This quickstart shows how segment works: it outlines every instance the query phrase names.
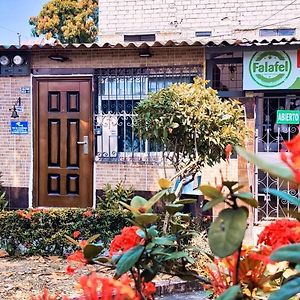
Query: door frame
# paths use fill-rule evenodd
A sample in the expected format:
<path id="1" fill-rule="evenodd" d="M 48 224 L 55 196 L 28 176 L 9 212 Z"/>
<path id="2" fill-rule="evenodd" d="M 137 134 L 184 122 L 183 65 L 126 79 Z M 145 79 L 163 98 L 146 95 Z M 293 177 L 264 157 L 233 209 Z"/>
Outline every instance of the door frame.
<path id="1" fill-rule="evenodd" d="M 38 81 L 48 81 L 63 80 L 67 81 L 88 80 L 90 83 L 90 92 L 91 96 L 90 103 L 90 129 L 89 138 L 92 149 L 92 159 L 95 155 L 95 147 L 94 146 L 95 140 L 93 132 L 94 108 L 94 74 L 74 74 L 72 75 L 33 75 L 32 78 L 32 149 L 32 153 L 33 157 L 32 162 L 32 194 L 32 199 L 29 194 L 29 207 L 39 207 L 38 196 L 38 188 L 39 184 L 38 175 L 38 166 L 39 151 L 38 142 L 39 132 L 38 128 L 39 120 L 38 91 Z M 92 206 L 95 207 L 95 198 L 96 194 L 95 185 L 95 172 L 94 159 L 91 163 L 91 169 L 90 173 L 91 178 L 92 201 Z"/>

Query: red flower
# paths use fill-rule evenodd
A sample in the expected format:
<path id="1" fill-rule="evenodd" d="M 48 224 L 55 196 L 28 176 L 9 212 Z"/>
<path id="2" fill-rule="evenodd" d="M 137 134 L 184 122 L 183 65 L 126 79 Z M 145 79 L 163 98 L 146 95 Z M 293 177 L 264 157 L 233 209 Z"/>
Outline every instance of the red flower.
<path id="1" fill-rule="evenodd" d="M 151 282 L 146 282 L 148 283 L 143 283 L 142 286 L 142 292 L 146 298 L 150 300 L 154 299 L 154 297 L 153 296 L 156 291 L 156 289 L 155 284 Z"/>
<path id="2" fill-rule="evenodd" d="M 87 263 L 86 258 L 85 260 L 84 255 L 82 251 L 78 250 L 68 256 L 67 259 L 68 262 L 73 261 L 79 262 L 85 264 Z"/>
<path id="3" fill-rule="evenodd" d="M 92 273 L 91 275 L 87 276 L 82 276 L 79 281 L 80 286 L 84 294 L 78 299 L 83 300 L 96 300 L 100 299 L 100 293 L 101 295 L 101 300 L 108 300 L 115 299 L 122 300 L 137 299 L 135 291 L 130 287 L 130 282 L 126 278 L 120 279 L 120 281 L 110 278 L 99 277 L 96 273 Z"/>
<path id="4" fill-rule="evenodd" d="M 269 249 L 266 247 L 262 252 L 271 252 L 280 247 L 284 245 L 295 243 L 300 243 L 300 222 L 295 220 L 282 219 L 274 222 L 265 227 L 263 231 L 260 234 L 258 238 L 258 245 L 262 244 L 271 248 Z"/>
<path id="5" fill-rule="evenodd" d="M 42 294 L 41 294 L 37 296 L 31 296 L 31 300 L 57 300 L 59 299 L 57 295 L 51 295 L 48 289 L 44 289 Z M 67 300 L 67 298 L 63 298 L 65 299 Z"/>
<path id="6" fill-rule="evenodd" d="M 295 177 L 295 181 L 300 184 L 300 126 L 299 128 L 299 133 L 292 140 L 288 141 L 286 141 L 283 143 L 289 151 L 290 152 L 290 156 L 288 156 L 285 152 L 281 152 L 281 158 L 284 163 L 293 171 Z"/>
<path id="7" fill-rule="evenodd" d="M 72 275 L 75 273 L 76 270 L 77 269 L 69 265 L 67 265 L 66 270 L 67 274 Z"/>
<path id="8" fill-rule="evenodd" d="M 92 216 L 92 211 L 88 210 L 89 211 L 85 211 L 83 214 L 83 216 L 90 217 Z"/>
<path id="9" fill-rule="evenodd" d="M 78 238 L 79 234 L 80 236 L 80 231 L 74 231 L 73 234 L 73 236 L 75 239 Z"/>
<path id="10" fill-rule="evenodd" d="M 120 235 L 116 235 L 112 241 L 110 247 L 109 252 L 109 256 L 111 257 L 116 254 L 121 254 L 125 252 L 134 247 L 142 242 L 142 238 L 136 234 L 136 231 L 140 228 L 136 226 L 132 226 L 130 227 L 124 227 L 122 230 Z"/>
<path id="11" fill-rule="evenodd" d="M 74 274 L 77 269 L 81 268 L 85 265 L 87 264 L 87 260 L 84 257 L 84 255 L 82 251 L 80 250 L 78 250 L 68 256 L 67 259 L 68 264 L 66 270 L 67 273 L 70 274 Z"/>
<path id="12" fill-rule="evenodd" d="M 87 240 L 81 240 L 80 242 L 79 240 L 79 245 L 82 249 L 88 244 Z"/>

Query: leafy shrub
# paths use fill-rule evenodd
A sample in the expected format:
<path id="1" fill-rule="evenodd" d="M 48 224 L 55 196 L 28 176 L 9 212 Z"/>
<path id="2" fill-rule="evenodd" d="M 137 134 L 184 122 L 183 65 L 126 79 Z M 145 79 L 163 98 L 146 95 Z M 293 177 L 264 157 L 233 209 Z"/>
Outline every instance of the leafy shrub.
<path id="1" fill-rule="evenodd" d="M 103 197 L 98 197 L 98 201 L 97 208 L 105 210 L 109 209 L 116 210 L 120 209 L 120 201 L 122 201 L 126 203 L 129 203 L 133 195 L 133 189 L 131 188 L 126 189 L 122 181 L 118 182 L 120 183 L 117 183 L 115 187 L 114 187 L 110 184 L 109 183 L 104 186 L 104 193 Z"/>
<path id="2" fill-rule="evenodd" d="M 206 88 L 206 82 L 200 78 L 195 78 L 193 84 L 181 83 L 183 84 L 174 84 L 167 88 L 162 89 L 157 93 L 149 95 L 147 99 L 140 102 L 134 110 L 135 116 L 134 123 L 138 134 L 144 139 L 159 145 L 163 144 L 165 153 L 176 169 L 178 171 L 194 162 L 190 171 L 185 173 L 194 174 L 206 164 L 211 166 L 225 158 L 224 150 L 227 144 L 242 144 L 246 132 L 243 117 L 243 109 L 240 102 L 233 100 L 222 100 L 218 97 L 217 92 L 211 88 Z"/>
<path id="3" fill-rule="evenodd" d="M 2 174 L 0 171 L 0 211 L 4 211 L 6 208 L 8 204 L 8 202 L 6 198 L 6 192 L 4 190 L 2 178 Z"/>
<path id="4" fill-rule="evenodd" d="M 83 239 L 87 238 L 97 233 L 100 233 L 100 240 L 106 245 L 123 227 L 127 225 L 126 216 L 129 216 L 125 212 L 119 211 L 87 210 L 83 209 L 69 209 L 34 210 L 20 211 L 0 212 L 0 247 L 6 250 L 12 255 L 63 255 L 75 249 L 66 239 L 66 235 L 71 236 L 74 231 L 80 231 Z"/>

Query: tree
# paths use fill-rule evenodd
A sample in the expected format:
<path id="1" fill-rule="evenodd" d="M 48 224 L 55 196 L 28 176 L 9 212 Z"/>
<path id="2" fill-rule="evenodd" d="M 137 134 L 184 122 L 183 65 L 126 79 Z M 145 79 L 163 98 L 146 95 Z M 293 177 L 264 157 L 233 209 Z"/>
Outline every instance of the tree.
<path id="1" fill-rule="evenodd" d="M 194 175 L 198 171 L 206 164 L 211 166 L 225 158 L 225 149 L 228 144 L 242 144 L 245 136 L 245 127 L 243 117 L 243 108 L 237 100 L 223 100 L 218 97 L 217 92 L 211 88 L 206 88 L 206 81 L 196 77 L 193 84 L 181 83 L 183 84 L 174 84 L 169 87 L 149 96 L 146 100 L 139 103 L 135 110 L 135 117 L 134 122 L 140 136 L 144 139 L 157 144 L 161 144 L 167 157 L 178 171 L 189 165 L 190 166 L 183 175 Z"/>
<path id="2" fill-rule="evenodd" d="M 57 39 L 63 43 L 88 43 L 95 42 L 98 31 L 98 0 L 52 0 L 44 5 L 38 16 L 29 18 L 29 24 L 33 26 L 32 32 L 33 36 L 45 35 L 47 39 L 52 37 Z"/>

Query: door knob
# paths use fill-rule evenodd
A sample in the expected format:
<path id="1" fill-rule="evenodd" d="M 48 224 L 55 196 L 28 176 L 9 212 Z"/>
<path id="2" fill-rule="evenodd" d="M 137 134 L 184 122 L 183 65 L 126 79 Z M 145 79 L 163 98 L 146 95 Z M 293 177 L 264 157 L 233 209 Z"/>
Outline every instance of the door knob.
<path id="1" fill-rule="evenodd" d="M 89 149 L 88 144 L 88 136 L 83 136 L 83 141 L 77 141 L 78 146 L 79 145 L 83 145 L 83 154 L 88 154 L 88 147 Z"/>

